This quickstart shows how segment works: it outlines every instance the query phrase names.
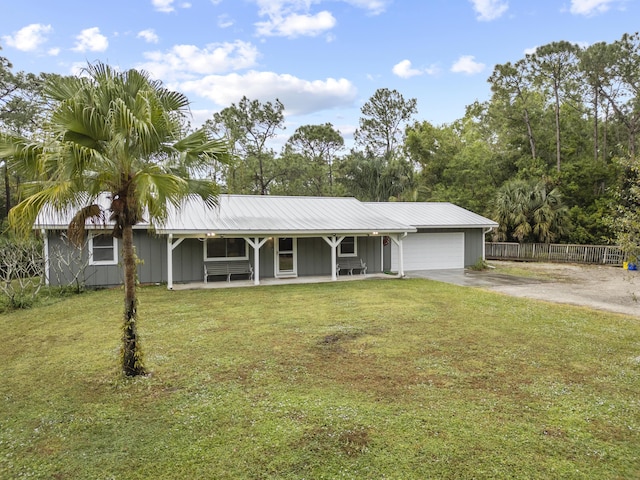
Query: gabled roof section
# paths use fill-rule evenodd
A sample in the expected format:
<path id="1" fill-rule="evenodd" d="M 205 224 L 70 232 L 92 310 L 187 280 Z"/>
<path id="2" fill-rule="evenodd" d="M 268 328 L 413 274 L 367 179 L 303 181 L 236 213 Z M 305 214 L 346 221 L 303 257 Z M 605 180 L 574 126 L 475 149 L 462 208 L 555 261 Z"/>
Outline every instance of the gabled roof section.
<path id="1" fill-rule="evenodd" d="M 451 203 L 445 202 L 368 202 L 364 204 L 381 214 L 417 228 L 482 228 L 499 227 L 496 222 Z"/>
<path id="2" fill-rule="evenodd" d="M 165 224 L 157 226 L 156 231 L 165 234 L 196 235 L 210 233 L 222 235 L 262 235 L 283 234 L 294 235 L 349 234 L 398 233 L 416 231 L 412 226 L 387 216 L 367 206 L 354 198 L 238 195 L 220 195 L 218 208 L 208 209 L 199 197 L 191 196 L 181 209 L 172 212 Z"/>

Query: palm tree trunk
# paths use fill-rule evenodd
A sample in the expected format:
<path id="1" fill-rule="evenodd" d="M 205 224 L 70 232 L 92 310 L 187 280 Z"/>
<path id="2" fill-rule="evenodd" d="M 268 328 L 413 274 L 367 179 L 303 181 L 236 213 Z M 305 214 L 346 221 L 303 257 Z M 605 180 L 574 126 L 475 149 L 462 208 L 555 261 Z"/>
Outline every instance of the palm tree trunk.
<path id="1" fill-rule="evenodd" d="M 124 284 L 125 292 L 122 357 L 122 362 L 123 373 L 127 376 L 133 376 L 144 375 L 146 372 L 143 365 L 142 352 L 138 342 L 137 327 L 137 307 L 136 284 L 136 263 L 135 252 L 133 244 L 133 227 L 127 224 L 123 229 L 123 248 Z"/>

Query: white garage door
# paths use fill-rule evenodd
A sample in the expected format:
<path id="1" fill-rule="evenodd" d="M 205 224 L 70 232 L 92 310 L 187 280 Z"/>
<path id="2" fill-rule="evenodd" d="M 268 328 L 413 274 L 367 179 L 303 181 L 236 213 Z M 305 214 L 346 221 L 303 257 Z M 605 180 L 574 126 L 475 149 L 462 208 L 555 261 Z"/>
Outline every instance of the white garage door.
<path id="1" fill-rule="evenodd" d="M 419 270 L 456 269 L 464 268 L 464 232 L 454 233 L 424 233 L 410 234 L 403 240 L 404 266 L 404 271 Z M 398 256 L 398 246 L 392 242 L 391 255 L 392 270 L 397 272 L 399 267 Z"/>

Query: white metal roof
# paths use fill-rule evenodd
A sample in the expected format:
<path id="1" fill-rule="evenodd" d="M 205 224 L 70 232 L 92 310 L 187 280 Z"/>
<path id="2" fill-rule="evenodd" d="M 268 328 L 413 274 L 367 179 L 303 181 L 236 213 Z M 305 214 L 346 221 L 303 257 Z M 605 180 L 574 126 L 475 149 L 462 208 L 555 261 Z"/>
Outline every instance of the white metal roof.
<path id="1" fill-rule="evenodd" d="M 178 211 L 173 211 L 166 223 L 157 227 L 157 233 L 192 234 L 213 233 L 225 235 L 237 234 L 248 235 L 284 233 L 294 235 L 311 235 L 316 234 L 339 233 L 392 233 L 416 231 L 412 226 L 388 217 L 353 198 L 238 195 L 220 195 L 218 208 L 208 210 L 199 197 L 190 197 L 188 202 Z"/>
<path id="2" fill-rule="evenodd" d="M 381 234 L 413 232 L 418 228 L 464 228 L 497 227 L 498 223 L 450 203 L 361 202 L 354 198 L 342 197 L 314 197 L 239 195 L 219 195 L 217 208 L 209 209 L 199 197 L 191 196 L 180 209 L 172 209 L 165 224 L 155 226 L 157 233 L 185 236 L 203 236 L 209 234 L 246 236 L 284 234 L 295 236 L 330 234 Z M 69 209 L 65 212 L 58 212 L 51 208 L 45 208 L 39 214 L 34 225 L 35 229 L 66 229 L 76 209 Z M 87 228 L 110 228 L 110 222 L 105 220 L 95 223 L 87 222 Z M 108 198 L 104 195 L 97 200 L 105 209 L 109 206 Z M 135 229 L 146 229 L 150 227 L 148 222 L 137 224 Z"/>
<path id="3" fill-rule="evenodd" d="M 499 223 L 448 202 L 367 202 L 366 205 L 374 209 L 383 215 L 418 228 L 482 228 L 497 227 Z"/>

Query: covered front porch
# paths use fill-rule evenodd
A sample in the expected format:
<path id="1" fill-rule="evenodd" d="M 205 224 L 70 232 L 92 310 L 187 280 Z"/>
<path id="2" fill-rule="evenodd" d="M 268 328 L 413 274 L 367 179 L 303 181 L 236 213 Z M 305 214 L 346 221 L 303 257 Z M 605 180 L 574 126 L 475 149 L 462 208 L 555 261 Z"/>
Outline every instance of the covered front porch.
<path id="1" fill-rule="evenodd" d="M 341 275 L 334 279 L 330 276 L 325 275 L 282 278 L 263 278 L 257 285 L 254 280 L 244 279 L 233 279 L 229 282 L 224 280 L 204 282 L 174 283 L 172 290 L 178 291 L 185 290 L 210 289 L 233 288 L 252 287 L 259 286 L 301 284 L 310 284 L 334 282 L 365 281 L 368 280 L 390 280 L 402 278 L 399 274 L 374 273 L 368 274 Z"/>
<path id="2" fill-rule="evenodd" d="M 211 275 L 233 280 L 235 286 L 288 283 L 317 283 L 321 281 L 337 281 L 352 277 L 372 278 L 371 275 L 384 272 L 383 242 L 385 238 L 401 247 L 406 232 L 342 232 L 338 234 L 313 234 L 297 232 L 267 232 L 271 235 L 248 236 L 242 232 L 209 232 L 202 234 L 187 233 L 182 235 L 171 233 L 167 234 L 167 289 L 181 289 L 180 285 L 195 285 L 202 283 L 203 288 L 219 288 L 220 281 L 208 281 Z M 193 274 L 173 276 L 175 267 L 183 268 L 190 264 L 192 271 L 204 271 L 203 282 L 197 282 Z M 402 262 L 396 267 L 400 277 L 404 274 Z M 248 279 L 242 279 L 242 272 L 248 275 Z"/>

